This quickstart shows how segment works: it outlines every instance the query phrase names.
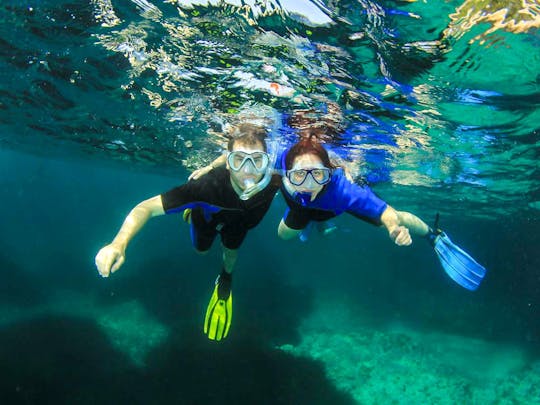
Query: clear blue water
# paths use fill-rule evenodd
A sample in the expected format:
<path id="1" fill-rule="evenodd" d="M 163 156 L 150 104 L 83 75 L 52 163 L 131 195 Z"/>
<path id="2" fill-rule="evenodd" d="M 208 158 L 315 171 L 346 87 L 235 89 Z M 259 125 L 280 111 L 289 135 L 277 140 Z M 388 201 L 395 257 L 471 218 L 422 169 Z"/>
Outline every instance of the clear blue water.
<path id="1" fill-rule="evenodd" d="M 302 17 L 270 5 L 266 16 L 230 5 L 185 7 L 188 2 L 94 1 L 85 2 L 43 1 L 6 1 L 0 7 L 0 189 L 3 211 L 0 242 L 0 365 L 1 403 L 195 403 L 218 400 L 223 403 L 364 403 L 361 391 L 376 390 L 373 401 L 441 403 L 435 393 L 444 393 L 447 402 L 520 403 L 534 394 L 540 380 L 537 347 L 540 340 L 538 253 L 539 200 L 538 141 L 540 64 L 538 6 L 529 2 L 529 14 L 520 11 L 522 2 L 452 1 L 445 3 L 345 1 L 327 3 L 327 11 Z M 193 254 L 187 228 L 179 218 L 155 218 L 130 245 L 126 266 L 108 281 L 98 277 L 92 261 L 98 249 L 111 239 L 132 205 L 186 180 L 188 172 L 209 162 L 222 151 L 224 123 L 234 123 L 248 105 L 269 106 L 280 116 L 279 138 L 294 139 L 283 121 L 293 110 L 307 105 L 322 112 L 330 101 L 341 105 L 343 134 L 329 145 L 390 204 L 431 221 L 437 211 L 447 232 L 489 269 L 480 291 L 470 294 L 447 279 L 429 246 L 423 240 L 406 249 L 393 246 L 385 234 L 349 217 L 339 218 L 340 231 L 330 239 L 314 238 L 306 244 L 279 241 L 274 234 L 285 205 L 278 197 L 263 223 L 252 232 L 242 249 L 235 280 L 235 316 L 230 338 L 216 346 L 201 332 L 204 309 L 221 257 L 217 247 L 206 257 Z M 464 370 L 427 343 L 434 333 L 485 342 L 480 360 L 470 353 L 481 349 L 468 341 L 457 355 L 469 370 L 482 363 L 486 379 L 464 373 L 460 381 L 445 379 Z M 432 357 L 441 357 L 435 382 L 428 388 L 412 385 L 408 395 L 395 396 L 379 374 L 420 376 Z M 382 355 L 374 367 L 356 352 L 361 347 L 409 362 L 401 369 Z M 272 92 L 269 82 L 295 90 L 295 99 Z M 508 345 L 518 349 L 503 360 L 490 356 Z M 497 375 L 497 367 L 521 356 L 525 358 Z M 375 338 L 383 330 L 395 353 Z M 399 324 L 423 338 L 396 331 Z M 504 6 L 508 12 L 503 20 L 495 18 Z M 410 352 L 426 354 L 416 363 Z M 321 26 L 315 16 L 333 21 Z M 327 323 L 332 310 L 341 313 Z M 368 330 L 360 340 L 358 327 Z M 325 345 L 313 339 L 323 334 Z M 522 385 L 508 378 L 519 375 Z"/>

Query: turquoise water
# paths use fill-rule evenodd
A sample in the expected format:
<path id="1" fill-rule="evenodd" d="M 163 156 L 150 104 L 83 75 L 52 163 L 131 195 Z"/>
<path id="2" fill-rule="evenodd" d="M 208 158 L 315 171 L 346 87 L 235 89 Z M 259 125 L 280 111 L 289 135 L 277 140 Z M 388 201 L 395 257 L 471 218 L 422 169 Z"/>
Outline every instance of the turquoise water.
<path id="1" fill-rule="evenodd" d="M 310 13 L 295 12 L 303 2 L 266 3 L 265 13 L 228 4 L 186 7 L 189 2 L 91 1 L 6 1 L 0 7 L 0 190 L 2 194 L 0 316 L 1 403 L 199 403 L 218 400 L 223 403 L 313 404 L 342 403 L 540 403 L 538 233 L 539 194 L 538 141 L 540 64 L 538 6 L 532 2 L 463 1 L 431 2 L 369 1 L 314 3 Z M 338 218 L 339 232 L 326 239 L 315 235 L 307 243 L 278 241 L 275 230 L 285 208 L 281 196 L 242 247 L 235 279 L 235 313 L 230 338 L 216 345 L 201 333 L 204 312 L 221 259 L 217 245 L 208 256 L 197 256 L 191 248 L 187 226 L 178 218 L 155 218 L 130 245 L 126 265 L 111 279 L 100 279 L 93 264 L 95 253 L 111 239 L 132 205 L 185 181 L 190 171 L 212 161 L 224 147 L 224 129 L 248 112 L 274 117 L 275 138 L 291 141 L 295 137 L 284 121 L 296 108 L 312 107 L 321 113 L 334 101 L 343 113 L 341 136 L 328 143 L 359 178 L 367 179 L 378 194 L 399 209 L 412 211 L 429 222 L 440 211 L 443 228 L 489 270 L 483 284 L 475 294 L 458 287 L 444 273 L 427 243 L 417 239 L 411 248 L 396 248 L 383 232 L 345 216 Z"/>

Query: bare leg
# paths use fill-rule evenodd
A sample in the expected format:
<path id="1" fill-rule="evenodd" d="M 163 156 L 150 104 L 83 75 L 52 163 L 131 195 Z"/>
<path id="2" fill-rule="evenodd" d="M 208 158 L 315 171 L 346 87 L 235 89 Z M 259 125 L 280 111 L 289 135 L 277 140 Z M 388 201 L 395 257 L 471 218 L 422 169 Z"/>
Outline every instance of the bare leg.
<path id="1" fill-rule="evenodd" d="M 223 265 L 226 272 L 230 274 L 232 273 L 234 266 L 237 260 L 238 253 L 238 249 L 229 249 L 222 245 L 223 253 Z"/>
<path id="2" fill-rule="evenodd" d="M 280 238 L 284 240 L 288 240 L 299 236 L 302 231 L 303 230 L 297 230 L 290 228 L 286 225 L 284 221 L 283 218 L 280 222 L 278 229 L 278 235 Z"/>

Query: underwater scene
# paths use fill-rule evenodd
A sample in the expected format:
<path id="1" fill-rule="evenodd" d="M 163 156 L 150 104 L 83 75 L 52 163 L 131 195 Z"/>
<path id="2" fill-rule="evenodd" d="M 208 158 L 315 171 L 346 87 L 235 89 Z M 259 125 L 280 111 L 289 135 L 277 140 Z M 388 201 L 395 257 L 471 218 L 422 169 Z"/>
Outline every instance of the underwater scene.
<path id="1" fill-rule="evenodd" d="M 531 0 L 6 0 L 0 4 L 0 230 L 0 404 L 540 404 L 540 4 Z M 266 135 L 250 144 L 240 141 L 245 131 Z M 293 155 L 302 140 L 312 146 L 306 154 Z"/>

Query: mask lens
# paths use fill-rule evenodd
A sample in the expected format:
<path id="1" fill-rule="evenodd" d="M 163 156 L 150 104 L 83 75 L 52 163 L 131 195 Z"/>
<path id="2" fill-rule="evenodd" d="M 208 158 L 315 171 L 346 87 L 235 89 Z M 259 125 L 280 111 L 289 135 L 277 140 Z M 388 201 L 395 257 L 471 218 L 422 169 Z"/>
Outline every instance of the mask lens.
<path id="1" fill-rule="evenodd" d="M 299 170 L 292 170 L 287 172 L 287 176 L 291 184 L 298 186 L 304 183 L 305 180 L 309 171 L 301 169 Z"/>
<path id="2" fill-rule="evenodd" d="M 314 179 L 318 184 L 322 185 L 327 183 L 330 179 L 330 170 L 328 169 L 311 169 L 311 174 Z"/>
<path id="3" fill-rule="evenodd" d="M 229 164 L 233 170 L 239 170 L 245 161 L 246 157 L 246 154 L 242 152 L 234 152 L 229 155 Z"/>
<path id="4" fill-rule="evenodd" d="M 260 152 L 256 152 L 251 154 L 251 160 L 257 170 L 264 170 L 268 164 L 268 156 L 266 153 Z"/>

